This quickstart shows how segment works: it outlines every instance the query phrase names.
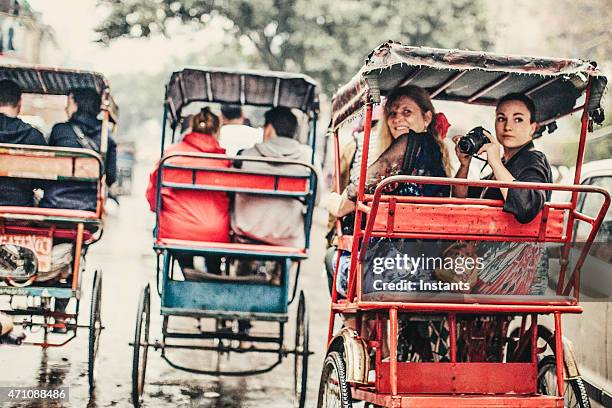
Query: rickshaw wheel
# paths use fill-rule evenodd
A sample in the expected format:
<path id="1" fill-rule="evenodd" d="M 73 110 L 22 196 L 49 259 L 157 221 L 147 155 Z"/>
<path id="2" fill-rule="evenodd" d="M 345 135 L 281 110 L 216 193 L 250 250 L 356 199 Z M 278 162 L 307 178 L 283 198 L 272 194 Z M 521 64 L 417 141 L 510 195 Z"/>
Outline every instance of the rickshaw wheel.
<path id="1" fill-rule="evenodd" d="M 95 270 L 94 275 L 91 296 L 91 303 L 89 327 L 88 361 L 88 378 L 90 390 L 95 387 L 95 361 L 99 346 L 99 340 L 102 329 L 101 316 L 101 304 L 102 282 L 102 271 Z"/>
<path id="2" fill-rule="evenodd" d="M 296 322 L 295 344 L 294 355 L 294 406 L 301 408 L 305 406 L 307 390 L 307 379 L 309 351 L 309 319 L 304 292 L 300 291 Z"/>
<path id="3" fill-rule="evenodd" d="M 348 383 L 346 380 L 346 370 L 342 355 L 338 351 L 333 351 L 328 353 L 324 363 L 319 390 L 318 403 L 317 408 L 352 408 L 352 404 L 351 391 Z"/>
<path id="4" fill-rule="evenodd" d="M 538 363 L 538 394 L 558 396 L 556 368 L 556 360 L 554 355 L 547 355 Z M 565 383 L 564 407 L 569 408 L 590 408 L 591 406 L 584 382 L 579 376 L 578 378 L 566 379 Z"/>
<path id="5" fill-rule="evenodd" d="M 139 407 L 144 388 L 148 348 L 150 319 L 150 286 L 148 283 L 144 288 L 140 296 L 139 304 L 136 319 L 135 333 L 133 345 L 132 387 L 132 402 L 135 407 Z"/>
<path id="6" fill-rule="evenodd" d="M 516 349 L 518 346 L 519 328 L 515 328 L 509 336 L 507 345 L 506 362 L 527 362 L 531 360 L 531 351 L 530 347 L 526 347 L 520 355 L 518 354 Z M 546 327 L 538 325 L 538 353 L 548 352 L 554 354 L 555 352 L 555 341 L 554 334 L 549 330 Z M 545 349 L 542 350 L 540 341 L 544 341 L 546 345 Z"/>

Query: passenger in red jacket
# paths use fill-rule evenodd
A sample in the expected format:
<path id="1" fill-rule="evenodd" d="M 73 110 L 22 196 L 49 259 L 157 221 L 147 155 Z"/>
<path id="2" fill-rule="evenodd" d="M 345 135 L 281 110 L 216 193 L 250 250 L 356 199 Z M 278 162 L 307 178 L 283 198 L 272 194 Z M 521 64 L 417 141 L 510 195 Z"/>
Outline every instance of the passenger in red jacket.
<path id="1" fill-rule="evenodd" d="M 229 242 L 229 199 L 225 192 L 185 190 L 164 187 L 161 192 L 161 205 L 158 226 L 158 238 L 175 239 L 192 241 Z M 210 153 L 225 154 L 225 149 L 221 148 L 218 142 L 220 123 L 219 118 L 206 107 L 191 118 L 191 132 L 186 135 L 180 143 L 171 146 L 165 150 L 164 155 L 175 153 Z M 231 167 L 231 162 L 226 160 L 203 158 L 177 157 L 165 162 L 172 164 L 203 167 Z M 164 169 L 163 178 L 165 182 L 192 183 L 192 171 L 177 169 Z M 156 211 L 156 198 L 158 171 L 158 164 L 151 174 L 146 194 L 151 211 Z M 193 257 L 188 255 L 174 254 L 187 278 L 193 268 Z M 206 268 L 209 273 L 220 273 L 221 257 L 206 256 Z"/>

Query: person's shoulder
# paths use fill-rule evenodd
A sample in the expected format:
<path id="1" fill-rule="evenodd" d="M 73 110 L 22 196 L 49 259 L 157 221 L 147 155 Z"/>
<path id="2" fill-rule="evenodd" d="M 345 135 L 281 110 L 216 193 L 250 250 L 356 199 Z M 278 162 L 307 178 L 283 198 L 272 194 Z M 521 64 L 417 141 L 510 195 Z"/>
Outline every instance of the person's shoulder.
<path id="1" fill-rule="evenodd" d="M 59 122 L 61 123 L 57 123 L 52 127 L 51 134 L 59 134 L 67 132 L 69 132 L 73 133 L 72 127 L 70 123 L 71 122 Z"/>
<path id="2" fill-rule="evenodd" d="M 50 133 L 49 139 L 50 145 L 59 140 L 63 140 L 67 138 L 71 138 L 74 134 L 74 130 L 69 122 L 62 122 L 54 125 Z"/>
<path id="3" fill-rule="evenodd" d="M 530 149 L 525 151 L 522 155 L 522 160 L 528 163 L 533 164 L 538 164 L 546 166 L 546 167 L 550 167 L 547 157 L 542 151 L 535 149 Z"/>
<path id="4" fill-rule="evenodd" d="M 260 155 L 257 148 L 265 144 L 265 142 L 261 142 L 255 144 L 251 147 L 240 149 L 239 149 L 237 154 L 239 155 L 246 156 L 258 156 Z"/>
<path id="5" fill-rule="evenodd" d="M 30 134 L 32 135 L 40 141 L 42 141 L 41 145 L 42 144 L 46 144 L 46 140 L 44 136 L 43 132 L 34 126 L 30 126 Z"/>

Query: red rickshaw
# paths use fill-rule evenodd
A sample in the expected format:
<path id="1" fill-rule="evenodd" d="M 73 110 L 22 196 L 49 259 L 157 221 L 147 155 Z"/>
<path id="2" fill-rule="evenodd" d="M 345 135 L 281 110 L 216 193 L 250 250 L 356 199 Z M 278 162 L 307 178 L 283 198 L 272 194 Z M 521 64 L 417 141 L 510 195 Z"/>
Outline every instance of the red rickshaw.
<path id="1" fill-rule="evenodd" d="M 79 330 L 88 329 L 87 357 L 88 361 L 88 379 L 90 390 L 95 386 L 95 361 L 103 328 L 101 317 L 102 271 L 97 269 L 93 274 L 88 321 L 86 325 L 78 318 L 83 294 L 82 287 L 85 270 L 84 260 L 88 246 L 98 241 L 103 234 L 104 205 L 107 195 L 105 166 L 109 132 L 117 131 L 118 108 L 111 96 L 108 81 L 99 73 L 66 69 L 21 65 L 0 67 L 0 79 L 8 79 L 17 83 L 24 93 L 24 109 L 34 116 L 55 121 L 64 119 L 65 98 L 73 88 L 92 88 L 102 95 L 100 114 L 102 120 L 100 153 L 91 149 L 0 143 L 0 177 L 21 180 L 32 180 L 37 187 L 46 182 L 71 183 L 89 183 L 96 186 L 97 195 L 95 211 L 29 206 L 0 206 L 0 315 L 3 311 L 14 320 L 14 324 L 29 333 L 26 342 L 21 336 L 5 339 L 5 343 L 36 346 L 44 348 L 61 347 L 75 339 Z M 53 248 L 59 240 L 70 248 L 58 261 Z M 49 278 L 58 266 L 58 262 L 71 271 L 61 280 L 60 275 Z M 58 304 L 61 300 L 67 303 L 71 299 L 75 300 L 74 312 L 59 309 Z"/>
<path id="2" fill-rule="evenodd" d="M 587 132 L 604 119 L 600 103 L 607 81 L 593 63 L 585 61 L 496 55 L 489 53 L 404 46 L 390 41 L 372 51 L 358 74 L 334 95 L 332 129 L 334 133 L 336 165 L 336 190 L 340 192 L 339 134 L 342 126 L 365 110 L 364 142 L 353 234 L 348 236 L 337 223 L 338 249 L 351 252 L 346 298 L 341 298 L 336 289 L 337 273 L 334 273 L 327 353 L 323 369 L 319 393 L 319 407 L 351 407 L 355 399 L 370 407 L 539 407 L 590 406 L 570 344 L 562 335 L 561 316 L 565 313 L 582 313 L 579 299 L 581 267 L 610 203 L 610 194 L 603 188 L 579 185 Z M 380 181 L 373 194 L 364 194 L 373 107 L 391 90 L 409 83 L 427 89 L 432 99 L 495 107 L 498 98 L 512 92 L 526 93 L 538 107 L 537 123 L 552 132 L 561 117 L 582 111 L 581 125 L 574 185 L 458 179 L 398 175 Z M 363 264 L 371 239 L 382 237 L 394 239 L 538 243 L 543 246 L 555 244 L 559 254 L 558 282 L 553 293 L 535 296 L 478 294 L 467 291 L 432 295 L 407 291 L 399 293 L 366 293 L 364 280 L 371 271 Z M 503 211 L 503 201 L 468 198 L 410 197 L 383 194 L 387 185 L 410 182 L 437 185 L 454 185 L 568 191 L 571 196 L 568 202 L 548 202 L 533 221 L 522 225 L 510 214 Z M 398 322 L 416 322 L 412 327 L 444 327 L 448 348 L 437 358 L 426 361 L 409 350 L 398 359 Z M 595 215 L 587 215 L 576 210 L 579 197 L 588 194 L 600 195 L 601 205 Z M 573 243 L 578 222 L 586 224 L 591 229 L 584 243 Z M 554 317 L 554 333 L 537 321 L 542 314 Z M 352 329 L 346 325 L 336 332 L 338 315 L 355 322 Z M 424 337 L 429 339 L 433 332 L 429 329 Z"/>

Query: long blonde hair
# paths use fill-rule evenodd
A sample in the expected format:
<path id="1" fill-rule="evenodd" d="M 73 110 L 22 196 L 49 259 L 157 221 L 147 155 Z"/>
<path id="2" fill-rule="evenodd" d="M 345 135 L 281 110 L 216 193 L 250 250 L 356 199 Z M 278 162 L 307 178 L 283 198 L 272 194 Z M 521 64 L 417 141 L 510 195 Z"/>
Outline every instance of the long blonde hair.
<path id="1" fill-rule="evenodd" d="M 451 176 L 451 170 L 449 154 L 445 144 L 435 129 L 436 112 L 429 95 L 427 91 L 420 87 L 412 85 L 408 85 L 394 89 L 388 96 L 383 112 L 383 118 L 379 122 L 378 141 L 377 152 L 375 157 L 379 157 L 391 144 L 393 139 L 387 120 L 392 105 L 402 97 L 409 97 L 420 109 L 422 115 L 429 111 L 432 115 L 432 119 L 427 128 L 427 133 L 434 139 L 440 150 L 443 168 L 447 176 Z"/>

